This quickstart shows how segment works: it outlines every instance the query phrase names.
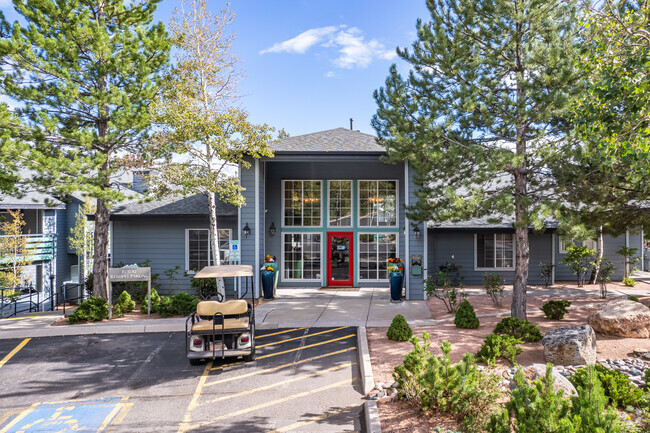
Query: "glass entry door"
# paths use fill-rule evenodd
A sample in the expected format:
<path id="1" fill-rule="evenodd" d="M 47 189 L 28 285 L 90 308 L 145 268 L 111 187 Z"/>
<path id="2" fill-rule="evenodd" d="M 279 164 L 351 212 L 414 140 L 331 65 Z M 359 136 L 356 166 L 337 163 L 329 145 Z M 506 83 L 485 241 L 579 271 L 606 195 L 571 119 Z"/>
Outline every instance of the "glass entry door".
<path id="1" fill-rule="evenodd" d="M 353 286 L 353 261 L 354 257 L 353 250 L 353 232 L 329 232 L 328 237 L 327 286 Z"/>

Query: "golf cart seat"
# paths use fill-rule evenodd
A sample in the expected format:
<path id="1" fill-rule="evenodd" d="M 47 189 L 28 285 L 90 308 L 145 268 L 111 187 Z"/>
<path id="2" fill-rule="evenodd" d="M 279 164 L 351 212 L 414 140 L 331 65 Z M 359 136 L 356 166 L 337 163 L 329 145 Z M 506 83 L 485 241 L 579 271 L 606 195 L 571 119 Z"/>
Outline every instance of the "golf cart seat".
<path id="1" fill-rule="evenodd" d="M 248 328 L 249 324 L 248 303 L 244 300 L 240 299 L 238 300 L 231 300 L 222 303 L 215 301 L 202 301 L 198 303 L 196 313 L 201 319 L 193 324 L 191 328 L 193 333 L 209 331 L 211 334 L 214 328 L 226 330 Z M 221 322 L 223 319 L 223 329 Z"/>

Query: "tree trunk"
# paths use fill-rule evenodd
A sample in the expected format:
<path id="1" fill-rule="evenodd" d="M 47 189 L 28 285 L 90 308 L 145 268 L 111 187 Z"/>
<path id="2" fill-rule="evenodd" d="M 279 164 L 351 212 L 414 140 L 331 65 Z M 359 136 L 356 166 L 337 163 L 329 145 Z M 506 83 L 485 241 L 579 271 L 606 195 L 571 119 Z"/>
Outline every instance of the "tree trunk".
<path id="1" fill-rule="evenodd" d="M 95 215 L 95 226 L 94 249 L 95 253 L 93 267 L 93 296 L 99 297 L 108 300 L 108 251 L 109 229 L 109 211 L 103 199 L 97 199 L 97 209 Z"/>
<path id="2" fill-rule="evenodd" d="M 207 194 L 209 205 L 210 239 L 211 239 L 211 251 L 213 259 L 213 263 L 216 265 L 221 265 L 219 250 L 218 228 L 216 210 L 216 198 L 214 193 L 208 192 Z M 223 278 L 217 278 L 217 291 L 223 298 L 221 299 L 225 300 L 225 286 Z"/>
<path id="3" fill-rule="evenodd" d="M 516 251 L 515 258 L 516 262 L 515 269 L 515 277 L 513 287 L 513 298 L 511 308 L 511 316 L 523 320 L 527 320 L 526 307 L 526 296 L 530 254 L 529 247 L 529 232 L 527 224 L 521 224 L 521 218 L 519 209 L 521 205 L 517 205 L 516 217 L 518 224 L 515 229 L 516 247 Z"/>
<path id="4" fill-rule="evenodd" d="M 604 255 L 603 233 L 602 226 L 599 227 L 598 242 L 598 251 L 595 263 L 590 279 L 589 284 L 594 284 L 598 281 L 598 276 Z"/>

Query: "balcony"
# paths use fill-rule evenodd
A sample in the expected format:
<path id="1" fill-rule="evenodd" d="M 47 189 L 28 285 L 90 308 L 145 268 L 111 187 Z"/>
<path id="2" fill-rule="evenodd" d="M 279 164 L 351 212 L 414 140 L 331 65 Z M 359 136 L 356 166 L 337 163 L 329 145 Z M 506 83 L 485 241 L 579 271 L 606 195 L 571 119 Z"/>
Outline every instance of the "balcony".
<path id="1" fill-rule="evenodd" d="M 32 235 L 22 235 L 23 238 L 27 238 L 27 249 L 29 252 L 29 260 L 33 263 L 43 262 L 52 260 L 55 256 L 56 252 L 56 235 L 50 234 L 36 234 Z M 11 262 L 11 258 L 5 257 L 0 258 L 0 264 L 6 264 Z M 0 242 L 2 242 L 3 238 L 7 238 L 10 236 L 0 235 Z"/>

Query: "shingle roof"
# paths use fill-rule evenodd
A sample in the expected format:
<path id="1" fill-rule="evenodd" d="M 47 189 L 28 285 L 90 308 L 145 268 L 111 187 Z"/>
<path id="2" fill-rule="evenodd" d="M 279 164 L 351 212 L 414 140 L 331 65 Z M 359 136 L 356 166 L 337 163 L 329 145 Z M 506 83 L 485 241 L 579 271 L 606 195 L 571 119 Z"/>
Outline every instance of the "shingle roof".
<path id="1" fill-rule="evenodd" d="M 462 221 L 448 221 L 440 223 L 436 223 L 428 222 L 427 227 L 431 229 L 457 229 L 461 230 L 468 229 L 514 229 L 514 218 L 505 218 L 500 221 L 491 221 L 492 218 L 484 217 L 482 218 L 478 218 Z M 557 228 L 558 224 L 556 221 L 549 220 L 545 222 L 545 228 L 550 229 Z"/>
<path id="2" fill-rule="evenodd" d="M 184 216 L 192 216 L 190 215 L 204 216 L 208 216 L 208 201 L 206 196 L 202 194 L 196 194 L 188 197 L 176 196 L 171 196 L 163 199 L 140 203 L 139 202 L 125 203 L 117 206 L 112 210 L 111 215 L 116 216 L 134 216 L 138 215 L 157 216 L 169 216 L 173 215 Z M 236 216 L 238 212 L 234 205 L 217 200 L 216 207 L 216 212 L 218 216 Z"/>
<path id="3" fill-rule="evenodd" d="M 276 142 L 272 142 L 270 146 L 275 153 L 382 153 L 386 153 L 385 148 L 377 144 L 375 136 L 343 128 L 337 128 L 329 130 L 282 139 Z"/>
<path id="4" fill-rule="evenodd" d="M 31 192 L 27 192 L 21 197 L 17 197 L 4 194 L 0 194 L 0 209 L 60 209 L 65 208 L 65 204 L 49 195 L 33 191 Z"/>

